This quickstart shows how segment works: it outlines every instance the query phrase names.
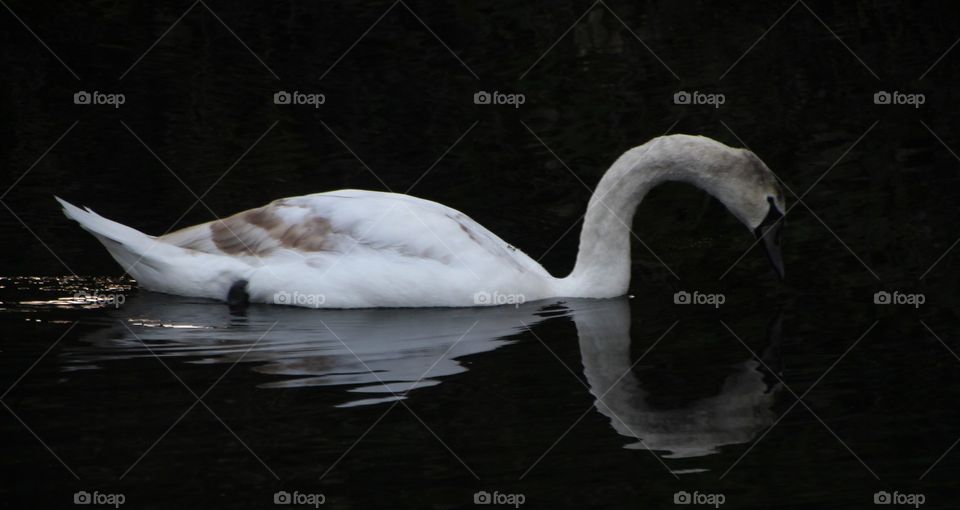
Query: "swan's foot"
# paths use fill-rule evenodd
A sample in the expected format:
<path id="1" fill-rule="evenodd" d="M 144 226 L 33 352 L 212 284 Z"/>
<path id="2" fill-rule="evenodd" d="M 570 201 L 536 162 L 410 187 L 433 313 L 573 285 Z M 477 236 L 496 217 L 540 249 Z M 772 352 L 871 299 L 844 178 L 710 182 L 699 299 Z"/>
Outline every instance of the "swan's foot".
<path id="1" fill-rule="evenodd" d="M 248 283 L 248 280 L 238 280 L 232 284 L 227 294 L 226 299 L 227 303 L 231 310 L 242 310 L 246 308 L 249 303 L 249 295 L 246 288 Z"/>

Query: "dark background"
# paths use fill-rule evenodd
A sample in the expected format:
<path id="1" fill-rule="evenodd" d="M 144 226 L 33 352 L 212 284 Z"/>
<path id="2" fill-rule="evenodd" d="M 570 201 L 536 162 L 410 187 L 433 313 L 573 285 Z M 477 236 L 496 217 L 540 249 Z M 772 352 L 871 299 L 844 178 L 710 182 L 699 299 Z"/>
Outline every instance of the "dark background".
<path id="1" fill-rule="evenodd" d="M 789 187 L 784 252 L 788 279 L 778 283 L 758 248 L 744 256 L 754 240 L 716 201 L 687 186 L 667 185 L 653 191 L 637 211 L 633 277 L 634 313 L 653 338 L 684 311 L 672 305 L 671 293 L 686 287 L 723 291 L 730 304 L 720 312 L 690 312 L 688 336 L 724 334 L 717 317 L 758 336 L 777 310 L 786 310 L 786 347 L 795 354 L 786 376 L 801 388 L 811 383 L 876 319 L 876 350 L 846 358 L 816 406 L 888 484 L 933 494 L 952 491 L 960 454 L 947 455 L 923 486 L 915 480 L 957 438 L 956 383 L 960 362 L 921 325 L 926 324 L 956 351 L 958 270 L 958 184 L 960 173 L 957 103 L 960 21 L 951 2 L 619 2 L 437 2 L 115 3 L 7 2 L 0 12 L 0 202 L 0 275 L 121 275 L 121 271 L 94 239 L 60 214 L 54 194 L 152 235 L 224 216 L 283 197 L 345 188 L 403 191 L 459 209 L 562 276 L 572 268 L 589 189 L 621 152 L 667 132 L 700 134 L 755 151 Z M 420 404 L 442 422 L 449 403 L 471 401 L 477 409 L 510 409 L 518 419 L 483 433 L 530 451 L 475 453 L 488 473 L 507 465 L 519 472 L 590 403 L 575 384 L 563 387 L 583 399 L 570 404 L 561 392 L 538 406 L 529 402 L 568 375 L 551 357 L 532 365 L 520 360 L 550 356 L 528 336 L 512 354 L 499 351 L 470 373 L 473 382 L 425 391 Z M 765 506 L 866 506 L 878 483 L 818 423 L 798 409 L 755 455 L 759 465 L 744 466 L 726 489 Z M 574 487 L 583 506 L 668 505 L 668 496 L 649 499 L 650 484 L 667 480 L 647 452 L 624 453 L 608 426 L 593 416 L 558 461 L 577 472 L 544 470 L 539 478 L 513 487 L 545 501 L 570 497 L 554 487 Z M 392 481 L 397 504 L 444 507 L 468 497 L 445 452 L 423 436 L 442 468 L 407 471 L 421 446 L 385 440 L 349 461 L 342 482 L 359 502 L 382 501 L 361 488 Z M 160 458 L 122 490 L 176 498 L 150 484 L 212 483 L 218 462 L 203 454 L 204 429 L 182 436 L 164 471 Z M 19 456 L 8 467 L 20 486 L 63 477 L 62 468 L 11 419 L 4 430 Z M 7 349 L 19 355 L 3 362 L 11 384 L 62 330 L 28 326 L 17 314 L 4 319 Z M 710 348 L 675 376 L 663 376 L 653 387 L 681 388 L 667 397 L 683 401 L 689 388 L 714 389 L 709 358 L 730 351 L 730 343 Z M 296 422 L 302 435 L 333 418 L 315 411 L 331 404 L 324 394 L 301 392 L 277 415 Z M 42 436 L 90 465 L 83 478 L 116 479 L 61 427 L 52 424 Z M 924 293 L 922 308 L 874 306 L 871 295 L 881 289 Z M 69 417 L 42 407 L 56 387 L 41 385 L 27 411 L 35 425 Z M 721 108 L 672 104 L 678 89 L 725 94 Z M 121 108 L 72 104 L 77 90 L 126 94 Z M 246 452 L 236 447 L 233 480 L 238 485 L 264 483 Z M 322 107 L 274 105 L 277 90 L 326 94 Z M 477 90 L 526 94 L 521 108 L 472 103 Z M 878 90 L 925 94 L 922 107 L 873 104 Z M 477 416 L 458 416 L 439 433 L 467 445 Z M 238 504 L 225 484 L 192 501 Z M 257 445 L 278 459 L 296 455 L 295 441 Z M 379 413 L 373 412 L 355 419 L 338 452 Z M 537 334 L 573 339 L 572 325 L 561 323 Z M 37 367 L 51 386 L 62 369 L 52 360 Z M 576 343 L 558 343 L 559 356 L 577 366 Z M 127 393 L 131 413 L 139 416 L 143 393 L 135 386 Z M 83 400 L 112 386 L 105 380 L 72 397 Z M 569 403 L 571 417 L 540 419 Z M 416 421 L 398 411 L 398 421 L 423 435 Z M 197 468 L 180 474 L 176 451 Z M 399 426 L 383 435 L 399 439 L 412 432 Z M 234 388 L 253 388 L 244 369 Z M 260 420 L 271 409 L 252 396 Z M 711 469 L 724 470 L 740 451 Z"/>
<path id="2" fill-rule="evenodd" d="M 840 43 L 802 3 L 795 6 L 760 42 L 756 41 L 791 4 L 629 3 L 609 6 L 670 68 L 665 67 L 600 3 L 533 67 L 538 58 L 590 7 L 590 3 L 527 4 L 506 9 L 490 4 L 398 4 L 338 62 L 339 58 L 392 4 L 370 2 L 322 3 L 207 4 L 266 65 L 262 64 L 200 3 L 134 65 L 190 4 L 161 6 L 96 3 L 51 7 L 40 1 L 10 5 L 80 78 L 75 78 L 10 14 L 3 16 L 2 169 L 10 186 L 75 122 L 79 122 L 2 200 L 77 274 L 108 274 L 116 270 L 109 257 L 83 257 L 97 249 L 93 239 L 62 218 L 51 195 L 56 194 L 151 234 L 228 215 L 280 197 L 345 188 L 407 190 L 463 211 L 536 258 L 561 238 L 542 262 L 557 275 L 571 269 L 578 227 L 561 236 L 582 215 L 590 193 L 563 165 L 592 187 L 618 154 L 666 131 L 707 135 L 735 146 L 748 145 L 799 195 L 836 164 L 806 198 L 808 205 L 884 281 L 917 279 L 955 240 L 957 160 L 921 122 L 951 147 L 955 140 L 956 58 L 950 53 L 931 69 L 960 33 L 958 20 L 936 2 L 806 3 L 844 41 Z M 705 204 L 701 194 L 679 186 L 656 191 L 641 208 L 633 230 L 683 279 L 716 279 L 752 242 L 716 202 Z M 847 251 L 802 205 L 791 216 L 786 260 L 794 279 L 828 285 L 835 275 L 865 283 L 875 280 L 853 256 L 837 256 L 829 273 L 821 264 L 802 263 L 813 255 Z M 4 274 L 62 274 L 67 270 L 6 210 L 0 223 L 3 239 L 20 248 L 2 253 Z M 322 92 L 328 100 L 320 109 L 273 105 L 276 90 Z M 73 105 L 76 90 L 123 92 L 127 101 L 120 109 Z M 520 109 L 472 104 L 477 89 L 525 93 L 527 102 Z M 677 89 L 725 93 L 722 108 L 674 105 L 671 98 Z M 923 92 L 927 102 L 920 108 L 873 105 L 876 90 Z M 636 253 L 644 263 L 637 277 L 664 276 L 667 271 L 641 247 Z M 762 271 L 763 258 L 750 256 L 732 276 Z M 403 5 L 408 5 L 467 65 L 462 65 Z M 214 184 L 200 204 L 172 225 L 196 200 Z M 553 156 L 521 122 L 526 123 L 558 157 Z M 720 79 L 755 41 L 757 45 Z M 464 139 L 440 158 L 476 122 Z"/>

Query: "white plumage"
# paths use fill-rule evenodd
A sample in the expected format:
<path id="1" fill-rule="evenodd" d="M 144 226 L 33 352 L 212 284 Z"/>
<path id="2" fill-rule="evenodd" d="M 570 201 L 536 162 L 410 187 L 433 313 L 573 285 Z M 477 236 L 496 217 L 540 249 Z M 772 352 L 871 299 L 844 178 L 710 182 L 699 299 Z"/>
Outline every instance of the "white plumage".
<path id="1" fill-rule="evenodd" d="M 585 218 L 577 264 L 570 277 L 554 278 L 538 263 L 462 213 L 438 203 L 400 194 L 355 190 L 343 190 L 277 200 L 265 206 L 160 236 L 150 236 L 58 199 L 67 216 L 95 235 L 128 273 L 146 290 L 224 300 L 233 285 L 244 282 L 249 301 L 326 308 L 469 306 L 508 304 L 554 297 L 610 297 L 625 294 L 629 280 L 629 224 L 637 204 L 651 187 L 665 180 L 683 180 L 702 187 L 722 201 L 747 227 L 756 228 L 767 214 L 766 196 L 778 197 L 775 205 L 782 210 L 783 202 L 771 173 L 752 153 L 727 147 L 708 138 L 674 135 L 653 140 L 622 155 L 605 175 L 591 199 Z"/>

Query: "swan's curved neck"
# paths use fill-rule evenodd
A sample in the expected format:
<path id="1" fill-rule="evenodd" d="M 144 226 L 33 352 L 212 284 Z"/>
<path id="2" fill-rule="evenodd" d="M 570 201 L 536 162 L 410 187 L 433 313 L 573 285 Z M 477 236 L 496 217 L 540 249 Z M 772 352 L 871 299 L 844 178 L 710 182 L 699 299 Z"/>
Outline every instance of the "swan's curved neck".
<path id="1" fill-rule="evenodd" d="M 655 150 L 651 143 L 631 150 L 620 157 L 603 176 L 589 202 L 580 237 L 579 250 L 575 266 L 571 274 L 560 281 L 563 293 L 570 297 L 605 298 L 623 295 L 628 291 L 631 272 L 630 248 L 632 236 L 630 226 L 637 207 L 649 190 L 664 181 L 683 181 L 688 182 L 715 195 L 713 188 L 717 183 L 704 172 L 702 159 L 674 153 L 668 154 Z"/>

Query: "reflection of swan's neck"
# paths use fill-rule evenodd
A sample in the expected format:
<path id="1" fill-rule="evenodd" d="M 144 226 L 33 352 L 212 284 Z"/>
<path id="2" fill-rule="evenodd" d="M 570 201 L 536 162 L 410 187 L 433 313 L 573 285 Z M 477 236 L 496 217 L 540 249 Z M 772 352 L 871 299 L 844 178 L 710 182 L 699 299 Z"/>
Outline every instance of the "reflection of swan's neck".
<path id="1" fill-rule="evenodd" d="M 561 281 L 566 295 L 573 297 L 604 298 L 624 295 L 628 289 L 630 277 L 630 226 L 637 207 L 649 190 L 665 181 L 683 181 L 694 185 L 723 200 L 722 181 L 716 178 L 715 165 L 718 161 L 671 144 L 662 143 L 660 138 L 626 152 L 612 165 L 602 178 L 589 201 L 580 238 L 579 251 L 573 272 Z"/>
<path id="2" fill-rule="evenodd" d="M 631 343 L 629 305 L 626 299 L 606 301 L 597 301 L 598 305 L 577 310 L 574 316 L 578 333 L 585 376 L 598 411 L 609 418 L 611 426 L 621 435 L 641 440 L 626 448 L 644 448 L 668 452 L 664 457 L 690 457 L 711 454 L 722 445 L 746 443 L 775 420 L 771 408 L 780 386 L 769 390 L 757 361 L 751 359 L 738 366 L 733 374 L 729 375 L 716 395 L 699 399 L 680 408 L 670 409 L 655 409 L 648 404 L 648 395 L 635 375 L 630 353 Z M 778 342 L 779 328 L 771 332 L 771 343 Z"/>

